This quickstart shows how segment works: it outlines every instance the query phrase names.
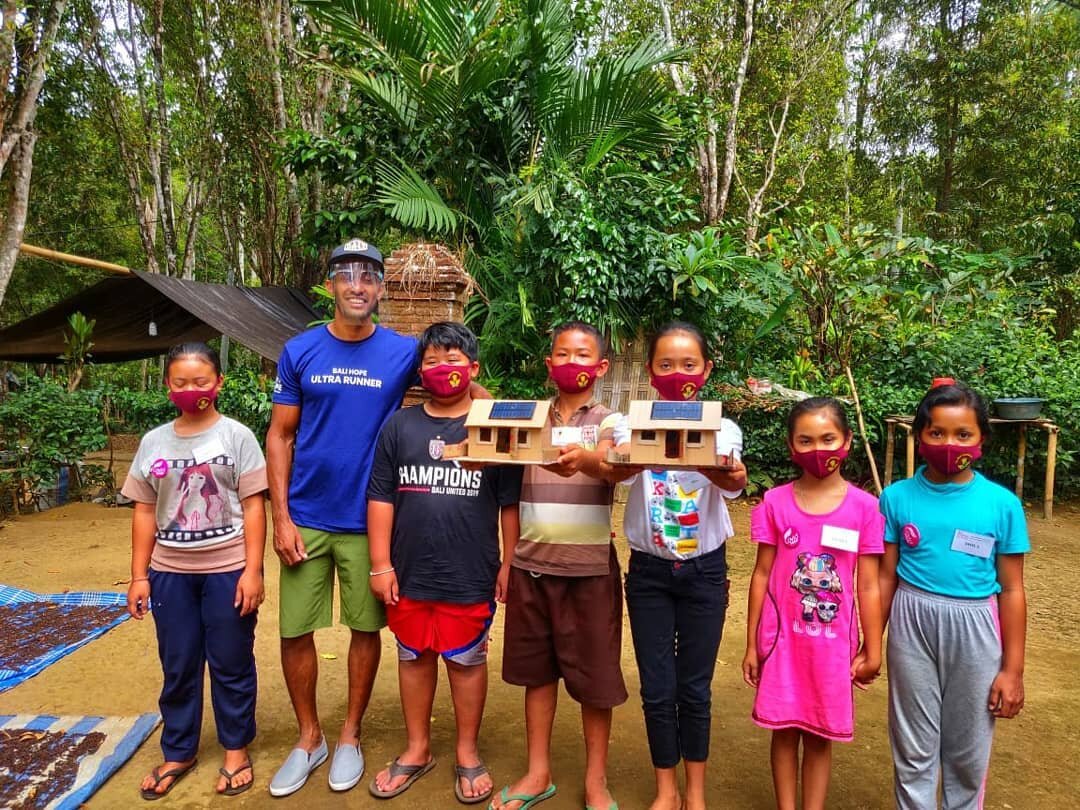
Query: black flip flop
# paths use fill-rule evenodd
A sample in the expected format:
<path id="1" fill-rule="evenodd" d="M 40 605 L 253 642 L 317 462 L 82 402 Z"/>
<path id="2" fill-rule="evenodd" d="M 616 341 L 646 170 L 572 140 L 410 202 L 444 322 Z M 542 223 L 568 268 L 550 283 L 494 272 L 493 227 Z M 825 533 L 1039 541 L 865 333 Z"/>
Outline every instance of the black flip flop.
<path id="1" fill-rule="evenodd" d="M 406 791 L 419 779 L 430 771 L 435 765 L 435 760 L 433 756 L 426 764 L 406 765 L 401 763 L 396 759 L 388 765 L 391 779 L 401 776 L 407 777 L 405 781 L 397 787 L 389 790 L 380 790 L 373 779 L 369 786 L 369 791 L 374 798 L 385 799 L 392 798 Z"/>
<path id="2" fill-rule="evenodd" d="M 227 781 L 226 789 L 220 792 L 220 795 L 227 796 L 233 796 L 238 795 L 250 789 L 254 783 L 254 778 L 250 781 L 239 786 L 233 786 L 232 781 L 235 776 L 246 770 L 252 770 L 252 763 L 250 759 L 244 764 L 231 772 L 227 770 L 223 767 L 219 768 L 219 772 Z"/>
<path id="3" fill-rule="evenodd" d="M 151 801 L 159 799 L 167 795 L 180 780 L 196 766 L 198 759 L 194 759 L 190 764 L 169 770 L 165 772 L 160 772 L 160 765 L 152 770 L 151 774 L 154 779 L 154 785 L 149 788 L 140 788 L 140 795 L 145 800 Z M 162 781 L 171 777 L 172 780 L 164 791 L 158 792 L 156 789 Z"/>

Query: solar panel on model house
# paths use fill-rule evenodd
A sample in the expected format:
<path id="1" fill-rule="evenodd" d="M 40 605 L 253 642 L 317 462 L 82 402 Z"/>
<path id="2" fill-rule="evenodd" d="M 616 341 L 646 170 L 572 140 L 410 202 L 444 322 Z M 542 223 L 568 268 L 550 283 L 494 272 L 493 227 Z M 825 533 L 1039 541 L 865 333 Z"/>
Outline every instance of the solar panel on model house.
<path id="1" fill-rule="evenodd" d="M 489 418 L 493 420 L 527 420 L 532 418 L 535 412 L 536 403 L 527 401 L 499 401 L 492 404 L 489 414 Z"/>
<path id="2" fill-rule="evenodd" d="M 654 420 L 672 420 L 701 421 L 703 413 L 703 403 L 699 401 L 687 401 L 683 402 L 671 401 L 657 401 L 652 403 L 650 418 Z"/>

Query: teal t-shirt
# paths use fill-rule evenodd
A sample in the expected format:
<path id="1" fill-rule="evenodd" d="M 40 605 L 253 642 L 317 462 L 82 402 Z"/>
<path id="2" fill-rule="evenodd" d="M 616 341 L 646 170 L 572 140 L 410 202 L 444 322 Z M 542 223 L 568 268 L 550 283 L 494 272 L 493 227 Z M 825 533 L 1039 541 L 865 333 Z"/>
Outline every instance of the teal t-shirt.
<path id="1" fill-rule="evenodd" d="M 1021 554 L 1031 551 L 1026 522 L 1021 502 L 1013 493 L 976 472 L 972 480 L 964 484 L 936 484 L 926 479 L 923 465 L 912 478 L 897 482 L 886 488 L 880 497 L 880 507 L 886 521 L 885 541 L 899 545 L 898 576 L 919 589 L 947 596 L 965 598 L 984 598 L 1002 591 L 997 579 L 996 560 L 997 554 Z"/>

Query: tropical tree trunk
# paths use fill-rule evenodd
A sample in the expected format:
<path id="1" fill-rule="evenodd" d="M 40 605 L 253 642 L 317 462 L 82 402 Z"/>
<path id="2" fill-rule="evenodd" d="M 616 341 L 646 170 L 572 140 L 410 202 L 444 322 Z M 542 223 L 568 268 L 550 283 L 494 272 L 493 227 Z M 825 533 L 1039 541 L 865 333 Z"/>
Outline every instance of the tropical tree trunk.
<path id="1" fill-rule="evenodd" d="M 774 137 L 766 163 L 764 176 L 758 188 L 752 195 L 748 195 L 745 238 L 748 245 L 752 245 L 756 239 L 762 216 L 765 197 L 775 175 L 778 155 L 783 138 L 792 99 L 790 91 L 785 97 L 781 105 L 781 113 L 779 123 L 775 125 L 770 118 L 769 127 Z"/>
<path id="2" fill-rule="evenodd" d="M 734 173 L 737 154 L 737 126 L 743 88 L 746 81 L 753 41 L 755 0 L 745 0 L 741 56 L 732 89 L 732 99 L 725 132 L 725 149 L 723 166 L 716 199 L 716 216 L 710 223 L 722 218 L 726 212 Z"/>
<path id="3" fill-rule="evenodd" d="M 280 139 L 288 126 L 288 116 L 281 65 L 283 37 L 291 38 L 291 22 L 286 0 L 275 0 L 271 3 L 259 3 L 259 14 L 265 50 L 269 63 L 275 123 Z M 285 246 L 289 260 L 286 275 L 295 271 L 301 260 L 299 241 L 301 229 L 301 215 L 299 185 L 296 177 L 290 168 L 285 168 L 286 197 L 286 215 Z"/>
<path id="4" fill-rule="evenodd" d="M 19 246 L 22 241 L 27 215 L 36 133 L 27 130 L 18 141 L 7 163 L 11 180 L 11 189 L 10 196 L 4 211 L 5 216 L 0 244 L 0 301 L 2 301 L 19 253 Z"/>
<path id="5" fill-rule="evenodd" d="M 66 0 L 60 0 L 29 6 L 9 1 L 2 6 L 3 29 L 0 33 L 0 59 L 4 64 L 0 96 L 0 181 L 10 181 L 10 192 L 2 212 L 3 222 L 0 240 L 0 302 L 2 302 L 15 265 L 27 218 L 35 146 L 37 137 L 34 127 L 38 97 L 45 80 L 47 62 L 53 48 L 58 27 L 66 6 Z M 27 18 L 19 26 L 20 5 Z"/>

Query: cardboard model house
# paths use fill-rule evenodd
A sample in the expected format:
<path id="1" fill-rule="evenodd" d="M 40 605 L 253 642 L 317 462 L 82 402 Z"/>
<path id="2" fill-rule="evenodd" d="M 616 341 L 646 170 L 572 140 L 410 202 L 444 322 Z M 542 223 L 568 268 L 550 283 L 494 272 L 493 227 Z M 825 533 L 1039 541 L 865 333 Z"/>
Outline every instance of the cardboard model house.
<path id="1" fill-rule="evenodd" d="M 527 464 L 546 464 L 558 459 L 559 451 L 552 443 L 552 430 L 549 418 L 551 403 L 547 401 L 488 400 L 480 399 L 473 401 L 465 423 L 468 435 L 465 456 L 469 461 L 480 461 Z"/>
<path id="2" fill-rule="evenodd" d="M 631 401 L 628 416 L 631 437 L 629 453 L 610 452 L 609 458 L 612 462 L 655 467 L 726 467 L 730 459 L 718 456 L 715 434 L 721 427 L 722 403 L 714 401 Z"/>

